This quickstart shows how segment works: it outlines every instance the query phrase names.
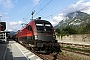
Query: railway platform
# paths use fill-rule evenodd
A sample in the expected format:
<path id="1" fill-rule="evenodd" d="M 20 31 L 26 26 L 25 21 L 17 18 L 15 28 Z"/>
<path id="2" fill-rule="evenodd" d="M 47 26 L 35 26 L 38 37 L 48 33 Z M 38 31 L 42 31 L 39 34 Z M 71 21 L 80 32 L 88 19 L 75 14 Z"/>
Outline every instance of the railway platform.
<path id="1" fill-rule="evenodd" d="M 7 44 L 0 44 L 0 60 L 4 60 L 7 49 Z"/>
<path id="2" fill-rule="evenodd" d="M 24 47 L 18 43 L 14 41 L 9 41 L 8 44 L 0 44 L 0 60 L 42 60 L 42 59 L 30 51 L 28 50 Z"/>

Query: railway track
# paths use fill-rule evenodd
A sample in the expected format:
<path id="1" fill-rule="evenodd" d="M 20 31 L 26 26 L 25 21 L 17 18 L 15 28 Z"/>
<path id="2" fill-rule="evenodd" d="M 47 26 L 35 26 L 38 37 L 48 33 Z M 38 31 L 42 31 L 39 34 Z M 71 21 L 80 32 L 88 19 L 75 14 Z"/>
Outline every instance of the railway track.
<path id="1" fill-rule="evenodd" d="M 67 53 L 66 52 L 59 52 L 59 53 L 54 52 L 54 53 L 51 53 L 51 54 L 36 54 L 45 60 L 79 60 L 80 58 L 81 60 L 86 60 L 87 57 L 86 58 L 83 58 L 83 56 L 88 56 L 89 57 L 90 56 L 90 53 L 82 52 L 82 51 L 75 51 L 75 52 L 69 49 L 61 49 L 67 51 Z M 76 54 L 79 55 L 80 57 L 77 58 L 75 59 L 75 56 L 72 55 L 72 56 L 68 56 L 68 55 L 71 55 L 68 52 L 72 52 L 72 54 Z M 82 55 L 84 55 L 82 56 Z M 81 56 L 80 55 L 81 55 Z M 88 60 L 89 60 L 89 59 Z"/>
<path id="2" fill-rule="evenodd" d="M 38 53 L 34 52 L 36 51 L 30 50 L 30 48 L 24 45 L 23 46 L 38 56 L 44 60 L 77 60 L 79 58 L 75 59 L 75 57 L 71 56 L 64 52 L 54 52 L 49 54 L 45 54 L 44 52 L 44 54 Z M 74 51 L 63 49 L 69 52 L 73 52 Z M 78 52 L 77 51 L 77 53 L 78 53 Z"/>
<path id="3" fill-rule="evenodd" d="M 30 50 L 30 48 L 22 44 L 20 44 L 23 45 L 26 48 L 44 60 L 90 60 L 90 57 L 89 56 L 90 56 L 90 53 L 84 52 L 83 51 L 78 51 L 78 50 L 75 51 L 67 48 L 62 48 L 61 50 L 63 50 L 62 52 L 54 52 L 49 54 L 41 54 L 41 53 L 36 53 L 35 51 L 32 50 Z M 75 56 L 72 55 L 76 54 Z M 81 57 L 78 57 L 78 55 Z M 66 52 L 66 51 L 68 51 Z M 69 53 L 69 52 L 71 52 Z M 70 53 L 72 53 L 70 54 Z M 65 52 L 64 51 L 65 51 Z M 82 56 L 83 55 L 83 56 Z M 77 57 L 76 56 L 77 56 Z M 86 56 L 86 57 L 85 56 Z M 85 57 L 85 58 L 84 58 Z M 88 58 L 87 58 L 88 57 Z"/>
<path id="4" fill-rule="evenodd" d="M 62 50 L 63 50 L 76 53 L 88 56 L 90 56 L 90 45 L 88 44 L 86 44 L 82 45 L 84 44 L 79 44 L 67 43 L 60 43 L 62 48 Z"/>
<path id="5" fill-rule="evenodd" d="M 37 55 L 44 60 L 76 60 L 72 57 L 70 57 L 63 54 L 63 52 L 58 52 L 60 53 L 55 52 L 48 54 L 43 54 L 37 53 L 33 51 L 32 52 Z"/>
<path id="6" fill-rule="evenodd" d="M 76 53 L 78 54 L 87 55 L 85 56 L 90 56 L 90 53 L 81 51 L 79 50 L 80 51 L 76 50 L 73 50 L 65 48 L 61 49 L 63 50 Z"/>

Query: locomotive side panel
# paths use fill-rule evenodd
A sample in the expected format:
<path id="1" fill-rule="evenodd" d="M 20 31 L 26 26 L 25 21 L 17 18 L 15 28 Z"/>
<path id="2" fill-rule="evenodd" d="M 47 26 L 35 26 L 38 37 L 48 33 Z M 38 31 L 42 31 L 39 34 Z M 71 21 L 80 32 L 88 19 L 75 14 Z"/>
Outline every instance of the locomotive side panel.
<path id="1" fill-rule="evenodd" d="M 33 38 L 33 34 L 32 29 L 30 25 L 28 25 L 28 26 L 24 28 L 24 29 L 20 31 L 19 36 L 18 35 L 19 40 L 26 44 L 32 43 L 31 42 L 31 41 Z"/>

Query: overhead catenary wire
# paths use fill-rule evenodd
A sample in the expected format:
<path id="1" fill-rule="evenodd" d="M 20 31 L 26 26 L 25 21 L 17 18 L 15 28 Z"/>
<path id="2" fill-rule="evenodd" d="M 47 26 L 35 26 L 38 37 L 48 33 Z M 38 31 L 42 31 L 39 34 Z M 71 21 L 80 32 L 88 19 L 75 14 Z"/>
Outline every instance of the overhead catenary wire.
<path id="1" fill-rule="evenodd" d="M 36 8 L 41 1 L 42 0 L 40 0 L 38 4 L 34 6 L 31 10 L 25 17 L 28 17 L 25 19 L 27 19 L 31 16 L 31 12 Z"/>
<path id="2" fill-rule="evenodd" d="M 50 4 L 52 0 L 50 0 L 48 3 L 37 12 L 35 16 L 34 14 L 35 17 L 38 13 L 39 15 L 39 12 L 43 10 L 46 6 Z"/>
<path id="3" fill-rule="evenodd" d="M 52 17 L 56 14 L 60 12 L 60 11 L 61 10 L 57 11 L 47 16 L 42 16 L 41 14 L 37 14 L 39 15 L 43 18 L 48 18 L 49 16 L 52 20 Z M 35 13 L 37 13 L 36 10 Z"/>
<path id="4" fill-rule="evenodd" d="M 52 17 L 59 12 L 61 12 L 59 11 L 61 10 L 57 11 L 47 16 L 46 17 L 39 14 L 38 15 L 42 16 L 44 18 Z M 35 12 L 37 13 L 36 10 Z"/>
<path id="5" fill-rule="evenodd" d="M 42 0 L 39 0 L 39 3 L 34 6 L 31 10 L 23 19 L 26 23 L 26 24 L 24 23 L 21 24 L 22 26 L 25 25 L 28 23 L 27 21 L 30 16 L 31 16 L 31 12 L 36 8 L 41 1 Z M 26 17 L 26 18 L 25 19 L 25 17 Z"/>
<path id="6" fill-rule="evenodd" d="M 40 14 L 38 14 L 39 16 L 43 17 L 45 17 Z M 34 12 L 37 13 L 37 11 Z"/>
<path id="7" fill-rule="evenodd" d="M 40 0 L 39 3 L 37 4 L 36 6 L 34 6 L 34 8 L 27 14 L 28 17 L 26 19 L 28 19 L 31 16 L 31 12 L 35 12 L 36 13 L 36 15 L 33 15 L 36 16 L 37 14 L 43 17 L 43 18 L 47 18 L 52 16 L 56 14 L 60 11 L 58 11 L 54 13 L 47 16 L 46 17 L 39 14 L 40 11 L 41 11 L 48 5 L 52 2 L 52 0 L 49 1 L 48 3 L 37 12 L 34 9 L 37 7 L 38 4 L 42 1 Z M 25 21 L 27 20 L 24 19 Z M 34 11 L 33 10 L 34 10 Z M 29 14 L 30 14 L 30 15 Z M 29 16 L 28 16 L 29 15 Z"/>
<path id="8" fill-rule="evenodd" d="M 58 11 L 45 17 L 43 18 L 47 18 L 52 16 L 58 13 L 59 12 L 61 11 Z"/>

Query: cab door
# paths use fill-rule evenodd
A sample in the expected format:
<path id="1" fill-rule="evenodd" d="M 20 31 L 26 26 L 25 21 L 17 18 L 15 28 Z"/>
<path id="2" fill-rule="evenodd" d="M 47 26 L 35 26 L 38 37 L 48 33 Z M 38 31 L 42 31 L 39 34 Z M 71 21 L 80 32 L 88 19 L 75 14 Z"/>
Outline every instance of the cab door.
<path id="1" fill-rule="evenodd" d="M 31 25 L 27 26 L 27 31 L 28 29 L 27 34 L 27 43 L 29 44 L 33 44 L 34 43 L 33 38 L 33 31 Z"/>

